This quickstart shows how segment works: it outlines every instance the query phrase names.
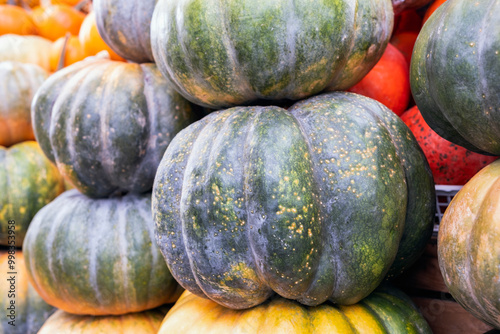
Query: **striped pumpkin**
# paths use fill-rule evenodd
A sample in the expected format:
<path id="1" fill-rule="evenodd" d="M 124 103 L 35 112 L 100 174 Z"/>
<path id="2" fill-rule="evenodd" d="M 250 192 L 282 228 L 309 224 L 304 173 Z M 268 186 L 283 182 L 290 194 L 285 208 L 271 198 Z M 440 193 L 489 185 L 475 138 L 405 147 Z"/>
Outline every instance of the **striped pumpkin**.
<path id="1" fill-rule="evenodd" d="M 0 245 L 5 245 L 21 247 L 28 227 L 32 219 L 39 210 L 59 195 L 64 189 L 64 182 L 57 169 L 43 154 L 36 142 L 32 141 L 26 141 L 7 148 L 0 146 Z M 15 231 L 15 239 L 9 233 L 9 221 L 14 221 Z"/>
<path id="2" fill-rule="evenodd" d="M 59 310 L 52 315 L 43 325 L 38 334 L 107 334 L 111 333 L 116 334 L 157 334 L 159 328 L 166 312 L 166 308 L 158 308 L 147 311 L 116 316 L 89 316 L 72 314 Z"/>
<path id="3" fill-rule="evenodd" d="M 112 194 L 126 192 L 143 193 L 151 190 L 157 167 L 166 148 L 177 132 L 197 119 L 194 106 L 174 91 L 170 84 L 160 73 L 154 64 L 137 64 L 94 58 L 76 63 L 54 74 L 43 83 L 34 98 L 32 108 L 32 116 L 36 138 L 45 154 L 56 163 L 61 173 L 67 177 L 79 191 L 90 197 L 106 197 Z"/>
<path id="4" fill-rule="evenodd" d="M 69 313 L 97 315 L 116 315 L 141 311 L 176 301 L 180 293 L 178 285 L 172 277 L 154 240 L 154 228 L 152 219 L 150 194 L 144 195 L 130 195 L 107 199 L 91 199 L 74 189 L 64 193 L 40 211 L 34 219 L 27 234 L 23 249 L 25 253 L 28 271 L 34 287 L 47 302 Z"/>
<path id="5" fill-rule="evenodd" d="M 36 91 L 43 82 L 49 75 L 47 71 L 34 64 L 27 64 L 11 61 L 0 62 L 0 101 L 0 145 L 5 146 L 9 146 L 22 141 L 31 140 L 35 139 L 32 127 L 31 118 L 31 103 Z"/>
<path id="6" fill-rule="evenodd" d="M 287 299 L 276 297 L 256 307 L 246 310 L 232 310 L 219 305 L 209 300 L 198 297 L 188 292 L 184 293 L 169 312 L 163 322 L 158 334 L 169 334 L 223 333 L 268 334 L 281 333 L 293 334 L 306 333 L 373 334 L 391 333 L 395 334 L 408 333 L 416 334 L 432 333 L 427 323 L 408 297 L 398 290 L 391 288 L 384 288 L 373 293 L 363 300 L 356 304 L 348 306 L 335 306 L 331 303 L 327 303 L 314 307 L 308 307 Z"/>

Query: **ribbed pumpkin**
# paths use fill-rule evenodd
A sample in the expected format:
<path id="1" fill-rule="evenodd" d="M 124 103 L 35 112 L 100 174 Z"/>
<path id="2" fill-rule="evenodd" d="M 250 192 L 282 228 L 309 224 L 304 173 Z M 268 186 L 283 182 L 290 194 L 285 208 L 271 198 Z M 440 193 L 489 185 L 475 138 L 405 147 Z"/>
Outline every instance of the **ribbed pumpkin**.
<path id="1" fill-rule="evenodd" d="M 346 89 L 358 82 L 376 63 L 382 55 L 391 33 L 393 24 L 393 13 L 390 0 L 326 1 L 297 0 L 292 2 L 284 0 L 272 1 L 238 0 L 217 1 L 213 0 L 202 1 L 158 0 L 151 23 L 151 43 L 155 61 L 163 74 L 175 83 L 179 92 L 196 104 L 214 108 L 226 107 L 252 103 L 259 99 L 276 100 L 286 99 L 295 100 L 309 96 L 328 88 L 333 91 Z"/>
<path id="2" fill-rule="evenodd" d="M 500 73 L 499 59 L 500 49 L 500 2 L 496 0 L 486 0 L 482 2 L 463 0 L 449 0 L 442 4 L 423 26 L 414 48 L 410 73 L 413 96 L 418 107 L 429 126 L 441 136 L 448 140 L 475 152 L 500 155 L 500 86 L 498 80 Z"/>
<path id="3" fill-rule="evenodd" d="M 39 35 L 50 40 L 55 41 L 66 34 L 68 32 L 73 35 L 78 35 L 80 27 L 85 17 L 85 14 L 68 5 L 62 4 L 51 5 L 35 7 L 31 14 L 33 20 L 38 30 Z"/>
<path id="4" fill-rule="evenodd" d="M 275 297 L 261 305 L 248 310 L 232 310 L 219 305 L 211 301 L 196 296 L 186 291 L 165 317 L 158 334 L 191 333 L 242 333 L 250 334 L 283 333 L 295 334 L 304 333 L 358 334 L 405 333 L 433 333 L 426 321 L 408 297 L 400 291 L 393 288 L 385 288 L 376 291 L 358 303 L 350 306 L 336 306 L 330 303 L 326 303 L 315 307 L 308 307 L 280 297 Z"/>
<path id="5" fill-rule="evenodd" d="M 8 34 L 0 36 L 0 62 L 7 61 L 16 61 L 24 63 L 30 63 L 38 65 L 47 71 L 50 71 L 50 51 L 52 43 L 51 41 L 39 36 L 32 36 L 30 35 L 24 36 L 12 34 Z"/>
<path id="6" fill-rule="evenodd" d="M 64 189 L 64 182 L 57 170 L 43 154 L 36 142 L 32 141 L 26 141 L 7 148 L 0 146 L 0 245 L 5 245 L 21 247 L 28 227 L 32 219 L 37 212 L 61 193 Z M 9 222 L 15 220 L 15 239 L 9 232 Z"/>
<path id="7" fill-rule="evenodd" d="M 43 82 L 49 75 L 45 70 L 38 66 L 33 64 L 26 64 L 18 62 L 6 61 L 0 63 L 0 102 L 0 142 L 0 146 L 9 146 L 22 141 L 31 140 L 35 139 L 31 122 L 31 103 L 36 91 Z"/>
<path id="8" fill-rule="evenodd" d="M 0 35 L 8 34 L 27 35 L 37 35 L 37 29 L 28 12 L 24 9 L 20 7 L 12 5 L 6 4 L 4 5 L 0 4 Z"/>
<path id="9" fill-rule="evenodd" d="M 168 148 L 158 169 L 153 192 L 153 212 L 156 223 L 157 240 L 173 275 L 184 288 L 200 296 L 205 296 L 230 308 L 247 308 L 261 303 L 275 292 L 286 298 L 293 299 L 307 305 L 317 305 L 327 300 L 342 304 L 356 303 L 376 288 L 393 264 L 391 274 L 397 274 L 418 257 L 432 232 L 435 199 L 432 177 L 423 153 L 409 130 L 397 116 L 377 101 L 355 94 L 338 92 L 315 97 L 295 104 L 289 111 L 276 107 L 237 107 L 210 114 L 179 133 Z"/>
<path id="10" fill-rule="evenodd" d="M 73 314 L 106 315 L 116 315 L 141 311 L 177 301 L 181 290 L 171 275 L 154 240 L 154 228 L 151 216 L 151 199 L 150 194 L 137 195 L 131 194 L 121 197 L 106 199 L 91 199 L 74 189 L 65 192 L 39 212 L 32 221 L 23 246 L 28 272 L 33 286 L 47 303 Z"/>
<path id="11" fill-rule="evenodd" d="M 117 54 L 126 59 L 139 63 L 151 62 L 154 60 L 151 48 L 150 35 L 150 29 L 151 19 L 157 0 L 93 0 L 93 6 L 96 17 L 97 27 L 100 35 L 103 39 Z"/>
<path id="12" fill-rule="evenodd" d="M 71 314 L 60 310 L 53 314 L 43 325 L 38 334 L 128 334 L 157 334 L 162 321 L 165 316 L 165 310 L 158 308 L 157 309 L 117 316 L 88 316 Z"/>
<path id="13" fill-rule="evenodd" d="M 105 197 L 114 193 L 133 192 L 139 193 L 151 191 L 156 169 L 167 146 L 178 131 L 197 119 L 192 105 L 176 92 L 153 64 L 137 64 L 101 59 L 90 59 L 72 65 L 52 75 L 39 89 L 33 100 L 32 115 L 36 137 L 46 155 L 56 163 L 62 173 L 84 194 L 94 197 Z"/>
<path id="14" fill-rule="evenodd" d="M 19 249 L 14 253 L 8 254 L 7 250 L 0 250 L 0 306 L 2 310 L 2 315 L 0 323 L 0 333 L 5 334 L 36 334 L 45 321 L 55 310 L 52 306 L 48 305 L 37 293 L 29 282 L 24 259 L 23 254 Z M 9 265 L 9 256 L 10 254 L 11 260 Z M 11 301 L 15 302 L 12 307 Z M 13 289 L 11 285 L 15 286 Z"/>
<path id="15" fill-rule="evenodd" d="M 466 309 L 480 319 L 494 327 L 500 329 L 500 218 L 499 214 L 500 206 L 500 161 L 497 160 L 483 169 L 470 180 L 455 196 L 445 212 L 441 222 L 438 237 L 438 258 L 441 271 L 445 282 L 452 296 Z"/>

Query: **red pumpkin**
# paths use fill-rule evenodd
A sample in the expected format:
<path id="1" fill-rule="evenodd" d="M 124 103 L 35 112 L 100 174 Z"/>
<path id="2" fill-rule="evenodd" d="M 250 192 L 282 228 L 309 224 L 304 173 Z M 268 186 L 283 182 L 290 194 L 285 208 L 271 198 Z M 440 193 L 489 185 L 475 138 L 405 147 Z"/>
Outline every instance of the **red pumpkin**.
<path id="1" fill-rule="evenodd" d="M 441 137 L 429 127 L 422 117 L 418 108 L 415 106 L 403 114 L 401 118 L 411 130 L 422 148 L 431 168 L 434 178 L 435 184 L 463 185 L 481 169 L 498 158 L 498 157 L 482 155 L 468 150 L 449 141 Z"/>
<path id="2" fill-rule="evenodd" d="M 398 115 L 401 115 L 407 108 L 411 94 L 410 90 L 409 75 L 409 67 L 405 58 L 400 51 L 389 43 L 382 57 L 379 61 L 365 77 L 358 83 L 348 90 L 374 99 L 382 103 Z"/>
<path id="3" fill-rule="evenodd" d="M 390 44 L 394 46 L 402 53 L 406 60 L 409 68 L 411 62 L 411 58 L 414 45 L 418 36 L 418 32 L 412 31 L 405 31 L 394 35 L 391 37 Z"/>
<path id="4" fill-rule="evenodd" d="M 428 8 L 425 13 L 423 19 L 423 24 L 427 21 L 434 11 L 442 5 L 447 0 L 435 0 Z"/>

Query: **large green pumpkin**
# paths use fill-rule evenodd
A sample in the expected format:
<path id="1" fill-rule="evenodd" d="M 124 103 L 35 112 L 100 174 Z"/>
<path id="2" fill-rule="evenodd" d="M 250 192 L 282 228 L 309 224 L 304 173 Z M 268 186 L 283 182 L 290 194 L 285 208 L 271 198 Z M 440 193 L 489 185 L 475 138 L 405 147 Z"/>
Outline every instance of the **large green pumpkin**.
<path id="1" fill-rule="evenodd" d="M 422 28 L 414 48 L 411 65 L 411 87 L 414 98 L 422 115 L 431 128 L 444 138 L 475 152 L 500 155 L 500 83 L 498 79 L 500 75 L 500 2 L 496 0 L 475 1 L 465 0 L 448 0 L 439 7 Z"/>
<path id="2" fill-rule="evenodd" d="M 283 333 L 292 334 L 315 333 L 342 334 L 427 334 L 432 332 L 428 324 L 409 298 L 399 290 L 392 288 L 386 288 L 377 290 L 357 304 L 346 306 L 338 306 L 327 303 L 314 307 L 308 307 L 280 297 L 275 297 L 261 305 L 247 310 L 234 310 L 218 305 L 213 302 L 196 296 L 186 291 L 165 317 L 158 334 L 189 334 L 206 333 L 208 327 L 212 333 L 226 333 L 266 334 Z"/>
<path id="3" fill-rule="evenodd" d="M 150 194 L 138 195 L 131 194 L 121 197 L 106 199 L 92 199 L 79 193 L 76 189 L 65 192 L 41 210 L 35 217 L 28 231 L 23 248 L 29 276 L 33 286 L 47 303 L 74 314 L 107 315 L 115 315 L 141 311 L 176 301 L 182 291 L 171 275 L 154 240 L 154 226 L 151 216 L 151 201 Z"/>
<path id="4" fill-rule="evenodd" d="M 150 40 L 150 29 L 151 19 L 156 2 L 156 0 L 93 0 L 93 6 L 96 17 L 96 24 L 100 35 L 109 47 L 119 55 L 124 58 L 139 63 L 153 62 L 153 57 Z"/>
<path id="5" fill-rule="evenodd" d="M 28 141 L 14 145 L 9 148 L 0 147 L 0 245 L 21 247 L 28 227 L 32 219 L 38 211 L 64 191 L 64 181 L 57 169 L 45 156 L 35 141 Z"/>
<path id="6" fill-rule="evenodd" d="M 0 145 L 5 146 L 9 146 L 19 142 L 35 139 L 32 127 L 31 116 L 31 103 L 36 91 L 43 82 L 49 76 L 48 72 L 35 64 L 23 63 L 11 61 L 4 61 L 0 63 L 0 99 L 2 102 L 0 104 Z"/>
<path id="7" fill-rule="evenodd" d="M 444 281 L 453 297 L 466 309 L 480 319 L 494 327 L 500 329 L 500 197 L 500 159 L 484 168 L 471 179 L 455 196 L 443 215 L 438 236 L 438 260 Z"/>
<path id="8" fill-rule="evenodd" d="M 43 83 L 33 99 L 32 116 L 36 138 L 45 154 L 56 163 L 60 171 L 83 193 L 92 197 L 105 197 L 115 193 L 133 192 L 138 193 L 150 191 L 152 186 L 156 169 L 167 146 L 178 131 L 197 119 L 194 106 L 173 90 L 170 84 L 160 73 L 154 64 L 137 64 L 99 59 L 93 59 L 76 63 L 56 73 Z"/>
<path id="9" fill-rule="evenodd" d="M 230 308 L 247 308 L 261 303 L 275 292 L 284 297 L 309 305 L 317 305 L 327 300 L 342 304 L 352 304 L 367 296 L 382 280 L 392 265 L 392 274 L 399 273 L 419 256 L 432 232 L 435 199 L 432 177 L 424 155 L 410 131 L 395 114 L 378 102 L 356 94 L 337 92 L 323 95 L 299 102 L 288 111 L 277 107 L 237 107 L 211 114 L 179 133 L 168 148 L 158 169 L 153 190 L 153 212 L 156 223 L 157 240 L 173 275 L 184 288 L 200 296 L 204 296 Z"/>
<path id="10" fill-rule="evenodd" d="M 390 0 L 323 1 L 249 0 L 227 0 L 223 1 L 207 0 L 158 0 L 151 23 L 151 43 L 155 61 L 164 75 L 172 80 L 181 94 L 196 104 L 216 108 L 248 104 L 260 99 L 275 100 L 291 99 L 296 100 L 315 94 L 327 88 L 334 90 L 347 89 L 363 78 L 382 56 L 392 31 L 393 21 L 393 12 Z"/>
<path id="11" fill-rule="evenodd" d="M 23 254 L 20 250 L 15 251 L 11 250 L 0 250 L 0 306 L 3 313 L 0 322 L 0 334 L 36 334 L 45 321 L 56 309 L 46 303 L 33 288 L 29 281 L 24 259 Z"/>

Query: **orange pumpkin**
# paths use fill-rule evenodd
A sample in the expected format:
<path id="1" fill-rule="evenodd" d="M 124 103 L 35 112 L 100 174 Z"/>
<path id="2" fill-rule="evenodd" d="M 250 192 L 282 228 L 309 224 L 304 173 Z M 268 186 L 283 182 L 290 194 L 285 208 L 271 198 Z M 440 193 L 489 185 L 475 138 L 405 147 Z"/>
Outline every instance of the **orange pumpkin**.
<path id="1" fill-rule="evenodd" d="M 434 12 L 438 8 L 445 2 L 447 1 L 445 0 L 435 0 L 428 8 L 425 13 L 423 19 L 423 24 L 425 24 L 425 23 Z"/>
<path id="2" fill-rule="evenodd" d="M 79 39 L 82 46 L 86 55 L 94 55 L 104 50 L 108 52 L 111 60 L 126 61 L 114 52 L 104 41 L 100 35 L 97 28 L 95 14 L 96 13 L 92 12 L 87 15 L 82 24 L 80 30 L 79 35 Z"/>
<path id="3" fill-rule="evenodd" d="M 9 4 L 18 6 L 23 7 L 30 7 L 32 8 L 41 4 L 39 0 L 0 0 L 0 5 Z"/>
<path id="4" fill-rule="evenodd" d="M 382 103 L 398 115 L 401 115 L 407 108 L 410 98 L 409 67 L 403 54 L 395 47 L 389 43 L 382 57 L 379 61 L 365 77 L 358 83 L 348 90 L 374 99 Z"/>
<path id="5" fill-rule="evenodd" d="M 156 334 L 168 309 L 165 307 L 161 307 L 155 309 L 137 313 L 133 313 L 117 316 L 97 316 L 77 315 L 68 313 L 61 310 L 56 311 L 43 325 L 38 334 L 50 334 L 54 333 L 63 334 L 88 334 L 109 333 L 126 334 L 124 333 L 145 334 Z"/>
<path id="6" fill-rule="evenodd" d="M 39 36 L 33 36 L 29 35 L 25 36 L 11 34 L 0 36 L 0 62 L 5 61 L 16 61 L 24 63 L 30 63 L 38 65 L 47 71 L 50 71 L 50 51 L 52 43 L 51 41 Z"/>
<path id="7" fill-rule="evenodd" d="M 31 13 L 33 20 L 39 31 L 39 35 L 48 39 L 54 41 L 61 37 L 65 36 L 67 32 L 73 35 L 78 35 L 82 23 L 86 15 L 70 6 L 62 4 L 57 5 L 41 6 L 35 8 Z"/>
<path id="8" fill-rule="evenodd" d="M 73 35 L 69 35 L 66 37 L 62 37 L 60 38 L 52 44 L 50 58 L 50 63 L 51 71 L 56 72 L 59 68 L 61 57 L 64 57 L 64 61 L 61 67 L 65 67 L 79 61 L 84 59 L 87 55 L 84 50 L 82 46 L 78 37 Z"/>
<path id="9" fill-rule="evenodd" d="M 6 4 L 0 4 L 0 35 L 8 34 L 27 35 L 37 35 L 37 29 L 35 25 L 30 16 L 26 10 L 20 7 L 12 5 Z"/>

